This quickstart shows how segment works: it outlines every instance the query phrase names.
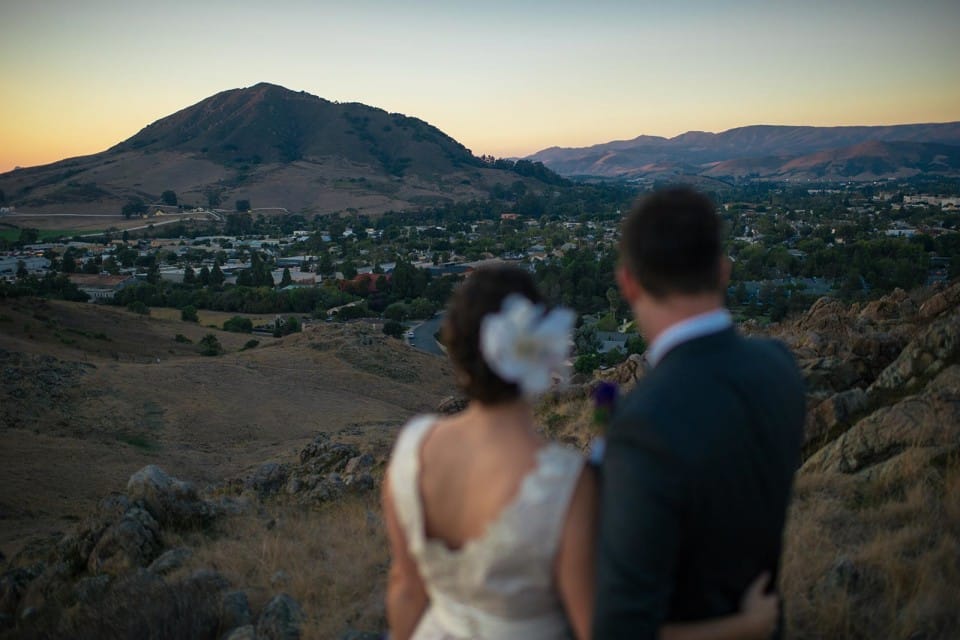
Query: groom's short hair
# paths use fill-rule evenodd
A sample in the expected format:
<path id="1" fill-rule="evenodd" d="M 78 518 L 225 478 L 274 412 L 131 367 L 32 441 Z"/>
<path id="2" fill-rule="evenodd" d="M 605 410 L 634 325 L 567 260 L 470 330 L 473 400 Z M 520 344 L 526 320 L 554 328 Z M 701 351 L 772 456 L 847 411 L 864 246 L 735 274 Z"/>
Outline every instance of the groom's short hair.
<path id="1" fill-rule="evenodd" d="M 721 224 L 714 205 L 707 196 L 687 186 L 675 186 L 655 191 L 638 200 L 623 222 L 621 229 L 620 253 L 623 264 L 644 289 L 658 299 L 674 294 L 693 294 L 719 290 L 721 286 Z"/>

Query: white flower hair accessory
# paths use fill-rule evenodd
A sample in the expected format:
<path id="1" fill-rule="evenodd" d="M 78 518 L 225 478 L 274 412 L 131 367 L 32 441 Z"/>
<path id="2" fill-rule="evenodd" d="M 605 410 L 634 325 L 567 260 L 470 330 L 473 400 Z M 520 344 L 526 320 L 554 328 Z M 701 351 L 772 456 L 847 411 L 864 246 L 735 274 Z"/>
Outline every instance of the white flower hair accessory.
<path id="1" fill-rule="evenodd" d="M 480 346 L 484 359 L 493 371 L 506 381 L 516 383 L 527 397 L 535 396 L 550 388 L 553 373 L 560 371 L 568 356 L 575 315 L 572 310 L 559 307 L 544 315 L 544 307 L 533 303 L 523 295 L 511 294 L 504 299 L 500 312 L 487 315 L 482 321 L 480 335 Z"/>

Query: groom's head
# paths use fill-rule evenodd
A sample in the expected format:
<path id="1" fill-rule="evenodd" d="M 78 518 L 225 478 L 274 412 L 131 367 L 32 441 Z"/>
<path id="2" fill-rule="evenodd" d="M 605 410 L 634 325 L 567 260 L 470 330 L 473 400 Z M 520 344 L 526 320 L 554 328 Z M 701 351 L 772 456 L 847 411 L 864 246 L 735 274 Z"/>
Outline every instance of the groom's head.
<path id="1" fill-rule="evenodd" d="M 656 191 L 639 200 L 624 220 L 622 227 L 620 248 L 622 269 L 641 287 L 644 294 L 660 300 L 675 296 L 692 296 L 722 292 L 726 285 L 727 270 L 721 247 L 720 220 L 710 199 L 689 187 L 677 186 Z"/>

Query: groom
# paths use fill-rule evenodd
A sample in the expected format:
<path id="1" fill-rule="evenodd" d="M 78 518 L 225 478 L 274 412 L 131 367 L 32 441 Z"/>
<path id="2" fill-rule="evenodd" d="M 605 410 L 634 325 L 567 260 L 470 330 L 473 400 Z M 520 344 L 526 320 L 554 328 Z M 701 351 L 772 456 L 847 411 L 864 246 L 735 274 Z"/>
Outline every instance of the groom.
<path id="1" fill-rule="evenodd" d="M 638 203 L 623 222 L 618 283 L 646 340 L 651 371 L 621 403 L 610 425 L 602 471 L 601 520 L 598 551 L 596 611 L 593 628 L 595 638 L 656 638 L 661 624 L 714 618 L 738 612 L 742 596 L 752 580 L 765 571 L 776 581 L 786 510 L 799 458 L 805 409 L 804 386 L 792 356 L 780 342 L 743 338 L 735 329 L 723 303 L 731 267 L 721 248 L 719 219 L 709 198 L 691 189 L 680 186 L 655 192 Z"/>

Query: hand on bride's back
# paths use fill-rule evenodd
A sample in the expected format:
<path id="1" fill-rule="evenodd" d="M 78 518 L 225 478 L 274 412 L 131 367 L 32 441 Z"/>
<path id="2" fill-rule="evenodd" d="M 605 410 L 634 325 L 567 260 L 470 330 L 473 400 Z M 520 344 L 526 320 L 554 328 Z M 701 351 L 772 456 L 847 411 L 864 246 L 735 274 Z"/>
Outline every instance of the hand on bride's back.
<path id="1" fill-rule="evenodd" d="M 779 619 L 779 596 L 775 593 L 767 593 L 766 590 L 771 576 L 767 571 L 760 575 L 750 584 L 741 601 L 741 613 L 745 617 L 752 632 L 750 638 L 769 638 L 775 629 Z"/>

